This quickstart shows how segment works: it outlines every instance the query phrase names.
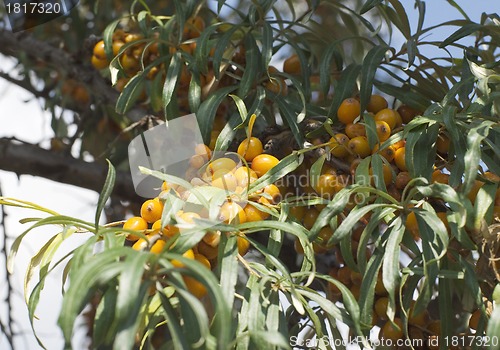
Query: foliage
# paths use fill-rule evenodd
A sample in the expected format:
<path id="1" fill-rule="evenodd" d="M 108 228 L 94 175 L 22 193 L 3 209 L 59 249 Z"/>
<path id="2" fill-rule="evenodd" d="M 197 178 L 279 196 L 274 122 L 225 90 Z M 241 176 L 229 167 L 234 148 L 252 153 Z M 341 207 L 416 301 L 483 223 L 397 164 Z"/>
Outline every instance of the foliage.
<path id="1" fill-rule="evenodd" d="M 110 171 L 99 201 L 95 224 L 67 217 L 26 202 L 2 197 L 1 203 L 46 212 L 47 218 L 27 218 L 22 223 L 31 225 L 13 244 L 10 264 L 25 236 L 39 226 L 58 225 L 61 229 L 34 255 L 26 275 L 25 287 L 32 322 L 45 279 L 59 264 L 64 264 L 65 296 L 59 322 L 69 349 L 76 319 L 98 296 L 91 340 L 94 348 L 152 348 L 160 338 L 161 348 L 289 348 L 292 337 L 303 339 L 341 338 L 336 320 L 347 324 L 353 334 L 367 338 L 374 324 L 383 327 L 386 321 L 373 319 L 375 301 L 387 294 L 386 319 L 402 321 L 404 337 L 412 338 L 413 316 L 437 308 L 431 317 L 440 321 L 440 334 L 424 331 L 425 337 L 469 334 L 469 315 L 478 309 L 483 316 L 473 334 L 500 335 L 498 307 L 493 311 L 495 285 L 498 293 L 500 246 L 498 224 L 500 157 L 500 83 L 498 49 L 500 34 L 498 15 L 483 15 L 479 24 L 466 17 L 425 29 L 425 2 L 415 1 L 420 17 L 413 29 L 401 1 L 366 1 L 352 9 L 348 3 L 333 1 L 309 1 L 297 11 L 295 2 L 258 1 L 237 9 L 220 0 L 213 11 L 202 1 L 174 1 L 161 12 L 146 1 L 134 1 L 129 14 L 123 16 L 116 2 L 103 33 L 105 57 L 92 56 L 106 62 L 102 74 L 122 91 L 111 114 L 120 125 L 131 125 L 126 113 L 138 106 L 167 120 L 195 112 L 206 144 L 217 151 L 227 151 L 244 137 L 254 113 L 257 117 L 254 129 L 259 133 L 268 126 L 283 123 L 298 147 L 247 189 L 248 195 L 260 196 L 259 190 L 307 167 L 311 180 L 320 175 L 327 156 L 316 156 L 316 150 L 325 148 L 325 143 L 311 145 L 318 135 L 333 136 L 343 128 L 337 115 L 344 99 L 358 96 L 361 111 L 365 111 L 375 90 L 391 97 L 394 109 L 404 104 L 418 111 L 418 116 L 393 131 L 391 137 L 380 143 L 374 132 L 367 131 L 369 146 L 383 151 L 403 139 L 410 182 L 395 196 L 383 181 L 370 181 L 372 174 L 383 179 L 383 167 L 389 163 L 377 153 L 364 157 L 354 169 L 354 182 L 327 199 L 312 191 L 307 198 L 292 195 L 271 206 L 255 205 L 270 215 L 270 219 L 256 222 L 213 224 L 222 233 L 213 273 L 207 273 L 199 262 L 181 255 L 199 243 L 210 229 L 196 228 L 169 238 L 160 254 L 132 249 L 125 242 L 128 231 L 114 224 L 99 225 L 99 216 L 113 188 L 114 167 L 110 164 Z M 322 249 L 353 272 L 362 276 L 356 293 L 339 275 L 318 269 Z M 64 240 L 83 231 L 95 234 L 84 244 L 57 261 L 52 258 Z M 300 266 L 290 266 L 282 261 L 284 246 L 293 239 L 303 247 Z M 321 209 L 313 225 L 308 227 L 290 213 L 295 206 Z M 441 43 L 426 39 L 433 29 L 451 26 L 459 28 Z M 258 258 L 246 260 L 238 251 L 238 239 L 246 236 Z M 193 295 L 184 276 L 200 281 L 208 293 L 201 300 Z M 281 58 L 295 56 L 298 62 L 293 70 L 278 70 L 272 66 Z M 425 46 L 438 47 L 449 54 L 444 57 L 427 57 L 422 53 Z M 304 126 L 310 117 L 320 115 L 318 128 L 306 133 Z M 162 216 L 162 227 L 171 222 L 168 198 Z M 376 125 L 366 112 L 360 118 L 368 130 Z M 182 180 L 143 169 L 169 183 Z M 406 39 L 399 49 L 390 44 L 399 33 Z M 448 176 L 445 184 L 434 179 L 436 169 Z M 466 47 L 460 40 L 474 34 L 475 44 Z M 437 148 L 444 137 L 450 143 L 445 152 Z M 324 227 L 331 227 L 332 235 L 325 239 L 320 233 Z M 456 58 L 449 52 L 459 48 L 464 55 Z M 29 284 L 38 270 L 38 281 L 32 289 Z M 226 7 L 232 14 L 225 20 L 221 13 Z M 264 241 L 257 239 L 261 231 L 269 232 Z M 172 261 L 180 261 L 183 267 L 175 267 Z M 417 220 L 410 228 L 409 216 Z M 123 42 L 115 52 L 115 42 Z"/>

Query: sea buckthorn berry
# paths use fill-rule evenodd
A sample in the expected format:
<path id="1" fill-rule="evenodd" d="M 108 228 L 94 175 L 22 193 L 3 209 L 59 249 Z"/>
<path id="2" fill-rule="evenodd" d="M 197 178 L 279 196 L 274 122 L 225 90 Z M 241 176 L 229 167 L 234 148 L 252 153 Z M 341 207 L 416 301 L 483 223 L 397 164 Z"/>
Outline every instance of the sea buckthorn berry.
<path id="1" fill-rule="evenodd" d="M 436 146 L 437 150 L 439 153 L 444 155 L 448 153 L 449 151 L 450 145 L 450 141 L 449 137 L 445 134 L 444 133 L 440 133 L 436 141 Z"/>
<path id="2" fill-rule="evenodd" d="M 244 237 L 237 236 L 237 245 L 238 253 L 241 257 L 242 256 L 246 255 L 250 247 L 250 242 Z"/>
<path id="3" fill-rule="evenodd" d="M 318 210 L 314 208 L 311 208 L 306 211 L 306 212 L 303 219 L 303 224 L 306 229 L 311 229 L 316 221 L 319 215 L 319 211 Z"/>
<path id="4" fill-rule="evenodd" d="M 202 167 L 205 163 L 205 160 L 203 156 L 202 155 L 198 155 L 194 154 L 196 155 L 191 156 L 189 163 L 192 168 L 198 169 Z"/>
<path id="5" fill-rule="evenodd" d="M 204 29 L 205 27 L 205 23 L 203 19 L 199 16 L 195 16 L 195 17 L 190 18 L 186 21 L 183 33 L 184 38 L 188 39 L 195 38 L 199 37 L 201 33 Z"/>
<path id="6" fill-rule="evenodd" d="M 341 104 L 338 109 L 337 114 L 338 119 L 341 123 L 346 124 L 353 123 L 354 120 L 359 116 L 361 111 L 361 107 L 359 101 L 354 98 L 348 98 L 343 100 Z"/>
<path id="7" fill-rule="evenodd" d="M 149 223 L 153 223 L 156 221 L 161 219 L 161 217 L 163 210 L 163 205 L 159 199 L 155 198 L 156 199 L 152 199 L 145 201 L 141 207 L 141 217 Z"/>
<path id="8" fill-rule="evenodd" d="M 439 336 L 441 333 L 441 321 L 439 320 L 433 320 L 432 322 L 431 320 L 427 326 L 427 330 L 433 334 Z"/>
<path id="9" fill-rule="evenodd" d="M 148 224 L 146 220 L 145 220 L 141 217 L 132 217 L 128 219 L 127 219 L 123 226 L 124 229 L 139 231 L 143 231 L 148 229 Z M 136 241 L 141 237 L 132 234 L 128 234 L 126 238 L 130 241 Z"/>
<path id="10" fill-rule="evenodd" d="M 211 157 L 212 152 L 209 147 L 203 144 L 200 144 L 196 145 L 194 150 L 196 155 L 198 155 L 203 156 L 205 161 L 208 161 Z"/>
<path id="11" fill-rule="evenodd" d="M 392 130 L 393 130 L 399 125 L 401 117 L 399 115 L 395 110 L 387 108 L 386 108 L 376 113 L 374 117 L 375 121 L 382 121 L 386 122 L 389 126 L 391 131 Z"/>
<path id="12" fill-rule="evenodd" d="M 271 155 L 267 154 L 261 154 L 257 156 L 256 156 L 252 161 L 251 167 L 259 177 L 263 176 L 268 171 L 279 163 L 279 160 L 275 157 Z"/>
<path id="13" fill-rule="evenodd" d="M 391 133 L 391 129 L 389 125 L 386 122 L 382 121 L 375 121 L 376 130 L 377 136 L 380 142 L 384 142 L 385 141 L 390 137 Z"/>
<path id="14" fill-rule="evenodd" d="M 329 198 L 331 199 L 336 192 L 335 190 L 335 186 L 337 182 L 337 178 L 335 175 L 331 174 L 323 174 L 325 175 L 320 175 L 317 179 L 317 183 L 315 184 L 314 189 L 318 194 L 324 198 Z"/>
<path id="15" fill-rule="evenodd" d="M 251 161 L 257 156 L 263 152 L 263 147 L 262 143 L 258 138 L 254 137 L 250 137 L 250 139 L 246 139 L 242 141 L 238 147 L 237 152 L 240 156 L 242 156 L 245 160 L 249 162 Z"/>
<path id="16" fill-rule="evenodd" d="M 395 153 L 395 162 L 397 167 L 402 171 L 406 172 L 408 169 L 406 164 L 405 151 L 405 147 L 400 147 L 402 148 L 397 149 Z"/>
<path id="17" fill-rule="evenodd" d="M 125 36 L 125 42 L 128 43 L 140 40 L 144 37 L 143 36 L 139 34 L 134 33 L 130 33 Z"/>
<path id="18" fill-rule="evenodd" d="M 304 217 L 306 211 L 306 207 L 304 206 L 293 206 L 289 208 L 289 216 L 293 217 L 294 218 L 298 221 L 302 221 Z"/>
<path id="19" fill-rule="evenodd" d="M 354 153 L 359 156 L 359 157 L 364 158 L 370 155 L 371 154 L 371 150 L 369 146 L 367 138 L 363 136 L 358 136 L 349 140 L 348 145 L 349 149 Z"/>
<path id="20" fill-rule="evenodd" d="M 396 328 L 389 320 L 387 321 L 386 322 L 382 328 L 381 333 L 380 333 L 383 338 L 387 340 L 388 339 L 392 340 L 393 342 L 397 342 L 398 340 L 403 338 L 404 335 L 403 330 L 403 323 L 401 319 L 399 318 L 394 318 L 394 324 L 398 326 Z"/>
<path id="21" fill-rule="evenodd" d="M 264 83 L 264 87 L 275 94 L 279 94 L 283 96 L 287 96 L 288 92 L 288 87 L 285 82 L 283 78 L 279 77 L 274 77 Z"/>
<path id="22" fill-rule="evenodd" d="M 112 45 L 112 49 L 114 57 L 115 56 L 117 56 L 120 51 L 121 47 L 125 44 L 124 43 L 123 41 L 114 41 Z"/>
<path id="23" fill-rule="evenodd" d="M 235 202 L 226 202 L 221 206 L 218 218 L 226 223 L 236 224 L 240 224 L 246 222 L 247 218 L 246 213 L 240 205 Z"/>
<path id="24" fill-rule="evenodd" d="M 162 252 L 164 248 L 166 243 L 164 240 L 160 239 L 159 239 L 151 246 L 150 251 L 151 253 L 158 254 Z"/>
<path id="25" fill-rule="evenodd" d="M 415 301 L 413 301 L 412 300 L 410 309 L 408 313 L 409 318 L 408 323 L 415 326 L 424 327 L 428 324 L 429 320 L 429 316 L 428 311 L 424 309 L 418 314 L 414 314 Z"/>
<path id="26" fill-rule="evenodd" d="M 392 169 L 390 165 L 386 164 L 383 164 L 382 166 L 383 178 L 385 185 L 390 185 L 388 184 L 392 183 L 393 177 Z M 373 168 L 370 167 L 369 172 L 369 173 L 372 178 L 372 182 L 374 185 L 374 181 Z"/>
<path id="27" fill-rule="evenodd" d="M 469 321 L 469 328 L 474 329 L 472 330 L 477 330 L 479 326 L 479 322 L 481 318 L 482 314 L 481 310 L 479 308 L 472 313 L 470 318 Z"/>
<path id="28" fill-rule="evenodd" d="M 366 136 L 366 131 L 365 126 L 359 123 L 353 124 L 351 123 L 346 125 L 345 130 L 345 134 L 351 139 L 358 136 Z"/>
<path id="29" fill-rule="evenodd" d="M 302 71 L 301 68 L 300 60 L 297 54 L 294 54 L 288 58 L 284 61 L 283 67 L 283 71 L 289 74 L 296 75 L 300 75 Z"/>
<path id="30" fill-rule="evenodd" d="M 413 238 L 417 241 L 420 237 L 418 224 L 415 212 L 411 211 L 408 215 L 406 219 L 405 226 L 408 231 L 412 234 Z"/>
<path id="31" fill-rule="evenodd" d="M 141 251 L 146 248 L 149 244 L 149 243 L 148 239 L 143 238 L 139 238 L 132 246 L 132 250 L 133 249 L 137 251 Z"/>
<path id="32" fill-rule="evenodd" d="M 377 281 L 375 287 L 375 291 L 376 295 L 381 296 L 387 296 L 388 294 L 388 293 L 383 283 L 382 278 L 382 274 L 379 273 L 377 277 Z"/>
<path id="33" fill-rule="evenodd" d="M 223 189 L 227 191 L 234 191 L 238 185 L 237 180 L 234 174 L 230 171 L 225 169 L 223 169 L 216 171 L 212 176 L 212 180 L 211 185 L 218 188 Z"/>
<path id="34" fill-rule="evenodd" d="M 400 115 L 402 119 L 403 123 L 407 124 L 412 121 L 414 117 L 420 114 L 420 112 L 407 105 L 401 105 L 397 110 Z"/>
<path id="35" fill-rule="evenodd" d="M 188 291 L 193 295 L 199 299 L 203 298 L 207 293 L 207 291 L 205 285 L 194 278 L 190 276 L 183 276 L 184 284 L 185 282 Z"/>
<path id="36" fill-rule="evenodd" d="M 474 203 L 478 193 L 480 189 L 484 184 L 484 182 L 477 180 L 475 180 L 472 186 L 472 187 L 467 195 L 467 196 L 472 203 Z"/>
<path id="37" fill-rule="evenodd" d="M 379 319 L 383 320 L 387 320 L 388 318 L 387 313 L 387 309 L 389 301 L 390 300 L 386 297 L 381 297 L 376 300 L 374 307 L 375 311 L 375 312 Z"/>
<path id="38" fill-rule="evenodd" d="M 160 232 L 160 230 L 163 235 L 169 236 L 169 231 L 168 226 L 166 226 L 161 230 L 161 219 L 155 221 L 152 226 L 152 230 L 155 231 Z"/>
<path id="39" fill-rule="evenodd" d="M 349 141 L 349 137 L 347 135 L 340 133 L 339 133 L 331 137 L 329 142 L 330 152 L 332 155 L 338 158 L 342 158 L 346 157 L 349 153 L 348 148 L 347 150 L 347 145 Z"/>
<path id="40" fill-rule="evenodd" d="M 210 262 L 204 255 L 200 254 L 194 254 L 194 256 L 195 260 L 199 262 L 205 266 L 208 270 L 211 270 L 211 264 Z"/>
<path id="41" fill-rule="evenodd" d="M 251 204 L 247 204 L 244 208 L 244 211 L 246 216 L 246 220 L 249 222 L 262 221 L 267 219 L 267 218 L 271 215 L 266 212 L 260 210 Z"/>
<path id="42" fill-rule="evenodd" d="M 436 170 L 432 173 L 432 177 L 431 179 L 433 183 L 437 183 L 448 184 L 449 180 L 449 175 L 444 173 L 440 170 Z"/>
<path id="43" fill-rule="evenodd" d="M 180 223 L 195 224 L 195 219 L 200 219 L 200 215 L 198 213 L 192 212 L 184 212 L 177 216 Z"/>
<path id="44" fill-rule="evenodd" d="M 328 225 L 324 227 L 319 231 L 318 236 L 320 239 L 320 244 L 324 247 L 328 248 L 327 244 L 330 238 L 333 234 L 333 231 L 330 226 L 329 227 Z"/>
<path id="45" fill-rule="evenodd" d="M 105 50 L 105 45 L 103 40 L 97 42 L 94 47 L 93 50 L 93 55 L 97 58 L 102 60 L 106 60 L 107 58 Z"/>
<path id="46" fill-rule="evenodd" d="M 121 56 L 120 57 L 120 62 L 123 68 L 126 72 L 133 72 L 138 70 L 139 68 L 139 61 L 134 57 L 126 54 Z"/>
<path id="47" fill-rule="evenodd" d="M 394 159 L 395 155 L 395 151 L 392 145 L 385 148 L 381 150 L 379 150 L 379 144 L 375 144 L 375 145 L 372 151 L 372 155 L 377 153 L 381 155 L 383 157 L 389 162 L 392 162 Z"/>
<path id="48" fill-rule="evenodd" d="M 264 193 L 270 196 L 270 203 L 275 204 L 279 203 L 281 198 L 281 193 L 279 189 L 276 185 L 272 184 L 268 184 L 264 189 Z"/>
<path id="49" fill-rule="evenodd" d="M 397 174 L 395 182 L 396 188 L 399 190 L 403 190 L 407 185 L 411 179 L 411 177 L 409 173 L 405 171 L 402 171 Z"/>
<path id="50" fill-rule="evenodd" d="M 343 265 L 345 266 L 340 267 L 337 272 L 337 280 L 338 280 L 343 284 L 348 287 L 350 287 L 352 284 L 351 277 L 351 270 L 347 265 Z"/>
<path id="51" fill-rule="evenodd" d="M 91 63 L 93 67 L 99 70 L 103 69 L 108 67 L 109 63 L 110 62 L 106 59 L 97 58 L 94 54 L 91 59 Z"/>
<path id="52" fill-rule="evenodd" d="M 249 184 L 257 180 L 259 178 L 258 177 L 255 171 L 245 166 L 242 166 L 235 170 L 234 174 L 236 178 L 238 185 L 242 187 L 243 188 L 247 187 Z"/>
<path id="53" fill-rule="evenodd" d="M 229 172 L 236 168 L 236 162 L 230 158 L 224 157 L 223 158 L 219 158 L 214 160 L 210 162 L 206 170 L 208 174 L 212 175 L 216 172 L 220 170 L 224 170 L 227 172 Z"/>
<path id="54" fill-rule="evenodd" d="M 203 241 L 208 245 L 212 247 L 216 247 L 218 246 L 220 242 L 221 232 L 219 231 L 208 231 L 203 238 Z"/>
<path id="55" fill-rule="evenodd" d="M 388 106 L 387 100 L 382 96 L 374 94 L 375 95 L 371 95 L 369 102 L 367 106 L 367 111 L 375 114 L 381 110 L 387 108 Z"/>
<path id="56" fill-rule="evenodd" d="M 187 251 L 182 254 L 182 256 L 188 259 L 192 259 L 192 261 L 195 257 L 194 253 L 192 249 L 188 249 Z M 185 266 L 182 262 L 176 259 L 171 260 L 171 262 L 174 267 L 180 268 Z"/>
<path id="57" fill-rule="evenodd" d="M 218 247 L 213 247 L 207 244 L 206 244 L 203 240 L 199 242 L 197 246 L 198 252 L 199 253 L 205 256 L 207 259 L 212 260 L 216 258 L 218 254 Z"/>

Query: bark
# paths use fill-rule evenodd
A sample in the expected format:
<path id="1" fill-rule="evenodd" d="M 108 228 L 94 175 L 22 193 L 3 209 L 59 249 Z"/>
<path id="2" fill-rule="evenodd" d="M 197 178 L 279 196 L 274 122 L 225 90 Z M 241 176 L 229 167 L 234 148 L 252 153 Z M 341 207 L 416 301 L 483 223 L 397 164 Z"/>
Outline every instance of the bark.
<path id="1" fill-rule="evenodd" d="M 94 162 L 90 163 L 85 161 L 74 158 L 65 154 L 47 150 L 35 145 L 27 143 L 23 143 L 7 138 L 0 138 L 0 169 L 8 171 L 15 172 L 17 175 L 26 174 L 43 177 L 51 180 L 84 188 L 100 192 L 104 184 L 108 169 L 107 165 Z M 141 199 L 135 193 L 132 182 L 131 175 L 127 172 L 121 171 L 117 171 L 115 185 L 113 194 L 123 199 L 137 201 Z"/>

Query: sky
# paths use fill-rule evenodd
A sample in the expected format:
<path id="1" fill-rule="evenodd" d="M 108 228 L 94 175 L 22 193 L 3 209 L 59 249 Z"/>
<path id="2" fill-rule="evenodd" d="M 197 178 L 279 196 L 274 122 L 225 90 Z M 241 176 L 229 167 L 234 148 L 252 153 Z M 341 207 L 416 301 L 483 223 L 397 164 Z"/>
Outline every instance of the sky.
<path id="1" fill-rule="evenodd" d="M 94 192 L 26 175 L 19 178 L 14 174 L 0 170 L 0 183 L 4 196 L 20 198 L 45 206 L 65 215 L 75 216 L 81 219 L 93 221 L 98 194 Z M 50 116 L 43 113 L 38 102 L 31 99 L 30 95 L 23 90 L 0 80 L 0 137 L 15 137 L 25 141 L 36 143 L 42 141 L 47 142 L 52 136 L 50 125 Z M 16 260 L 15 271 L 11 277 L 15 292 L 12 297 L 14 301 L 15 328 L 22 336 L 16 338 L 16 349 L 24 349 L 35 350 L 40 348 L 32 335 L 23 294 L 23 280 L 28 260 L 49 237 L 58 231 L 50 230 L 37 230 L 30 234 L 20 250 Z M 56 324 L 60 302 L 60 278 L 55 276 L 47 283 L 47 288 L 42 295 L 37 314 L 41 319 L 34 324 L 40 336 L 49 349 L 61 349 L 63 344 L 60 331 Z M 444 0 L 427 0 L 426 5 L 427 10 L 425 26 L 440 23 L 448 20 L 460 18 L 460 14 Z M 500 11 L 499 0 L 455 0 L 463 8 L 472 20 L 479 21 L 482 12 L 491 13 Z M 7 232 L 10 238 L 19 235 L 25 228 L 18 222 L 22 218 L 34 215 L 25 211 L 7 208 Z M 416 28 L 418 14 L 413 8 L 414 0 L 400 0 L 407 9 L 412 29 Z M 448 27 L 447 31 L 440 30 L 430 33 L 429 40 L 442 40 L 455 31 L 457 27 Z M 6 307 L 2 302 L 6 292 L 3 282 L 0 286 L 0 317 L 5 323 L 6 317 Z M 0 71 L 8 71 L 12 66 L 12 62 L 0 56 Z M 8 348 L 5 338 L 0 337 L 0 349 Z M 76 338 L 75 348 L 81 348 L 82 334 Z M 69 246 L 77 246 L 83 237 L 70 242 Z M 5 271 L 0 269 L 0 280 L 4 281 Z M 0 266 L 6 262 L 0 257 Z"/>

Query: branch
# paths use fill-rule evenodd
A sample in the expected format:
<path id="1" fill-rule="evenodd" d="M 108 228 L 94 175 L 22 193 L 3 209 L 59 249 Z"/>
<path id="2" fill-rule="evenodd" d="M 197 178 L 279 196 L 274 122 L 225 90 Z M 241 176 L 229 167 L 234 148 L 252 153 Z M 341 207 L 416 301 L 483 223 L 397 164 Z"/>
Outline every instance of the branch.
<path id="1" fill-rule="evenodd" d="M 64 50 L 53 46 L 46 42 L 37 39 L 27 32 L 13 33 L 4 29 L 0 29 L 0 53 L 7 56 L 18 57 L 22 52 L 35 60 L 43 62 L 56 69 L 66 72 L 68 79 L 74 79 L 84 84 L 92 93 L 96 100 L 96 103 L 115 105 L 118 98 L 119 94 L 100 74 L 100 73 L 88 64 L 81 63 L 81 57 L 76 58 Z M 138 121 L 148 112 L 140 107 L 135 107 L 127 113 L 127 117 L 133 121 Z"/>
<path id="2" fill-rule="evenodd" d="M 26 174 L 43 177 L 55 181 L 80 187 L 100 192 L 105 181 L 107 173 L 107 166 L 103 164 L 86 162 L 63 154 L 53 152 L 28 143 L 22 143 L 6 138 L 0 138 L 0 169 L 14 172 L 19 175 Z M 117 171 L 116 180 L 113 194 L 123 199 L 138 201 L 140 200 L 136 194 L 133 187 L 131 176 L 128 172 Z"/>

